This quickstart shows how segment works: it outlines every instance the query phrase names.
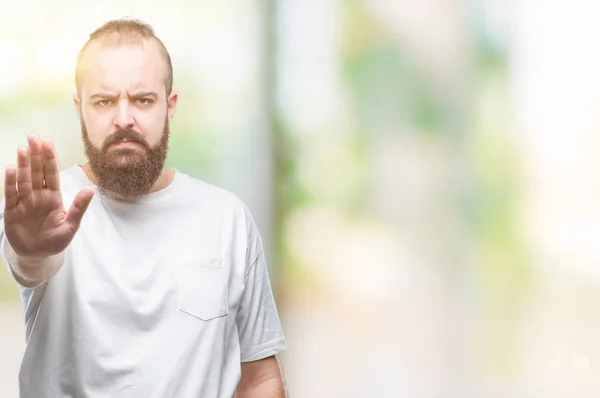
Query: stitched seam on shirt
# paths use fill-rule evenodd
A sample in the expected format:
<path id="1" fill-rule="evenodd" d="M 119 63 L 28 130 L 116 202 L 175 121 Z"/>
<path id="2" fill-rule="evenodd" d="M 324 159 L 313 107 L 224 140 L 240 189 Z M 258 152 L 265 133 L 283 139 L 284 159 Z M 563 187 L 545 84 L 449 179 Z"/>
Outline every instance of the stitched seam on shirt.
<path id="1" fill-rule="evenodd" d="M 250 357 L 262 351 L 269 349 L 278 348 L 279 345 L 285 345 L 285 339 L 281 337 L 277 337 L 275 338 L 263 343 L 256 346 L 251 347 L 247 349 L 243 349 L 239 352 L 245 356 Z"/>
<path id="2" fill-rule="evenodd" d="M 245 274 L 245 278 L 247 278 L 248 275 L 252 269 L 256 264 L 258 260 L 260 255 L 263 251 L 262 247 L 261 249 L 256 256 L 251 265 L 248 269 Z"/>

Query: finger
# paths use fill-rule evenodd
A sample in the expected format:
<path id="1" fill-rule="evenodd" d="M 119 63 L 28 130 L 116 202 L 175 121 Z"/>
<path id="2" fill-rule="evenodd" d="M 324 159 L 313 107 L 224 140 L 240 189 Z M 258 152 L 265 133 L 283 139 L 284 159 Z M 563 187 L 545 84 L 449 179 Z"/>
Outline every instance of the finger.
<path id="1" fill-rule="evenodd" d="M 17 184 L 19 196 L 19 200 L 25 200 L 29 198 L 32 192 L 31 179 L 30 165 L 29 160 L 29 151 L 28 147 L 20 147 L 18 150 L 18 165 Z"/>
<path id="2" fill-rule="evenodd" d="M 32 134 L 28 136 L 29 151 L 30 157 L 31 178 L 32 188 L 34 190 L 39 190 L 43 188 L 44 179 L 44 175 L 42 153 L 42 149 L 40 139 L 37 134 Z"/>
<path id="3" fill-rule="evenodd" d="M 79 228 L 82 219 L 94 195 L 94 189 L 87 187 L 81 189 L 74 199 L 70 207 L 66 216 L 65 222 L 67 222 L 71 228 L 73 232 L 76 232 Z"/>
<path id="4" fill-rule="evenodd" d="M 44 165 L 44 173 L 45 185 L 47 189 L 54 190 L 60 190 L 59 173 L 59 166 L 58 161 L 54 147 L 52 141 L 49 139 L 43 139 L 41 143 Z"/>
<path id="5" fill-rule="evenodd" d="M 11 210 L 17 206 L 18 202 L 18 194 L 16 185 L 17 181 L 17 171 L 15 167 L 10 166 L 6 169 L 5 178 L 5 211 Z"/>

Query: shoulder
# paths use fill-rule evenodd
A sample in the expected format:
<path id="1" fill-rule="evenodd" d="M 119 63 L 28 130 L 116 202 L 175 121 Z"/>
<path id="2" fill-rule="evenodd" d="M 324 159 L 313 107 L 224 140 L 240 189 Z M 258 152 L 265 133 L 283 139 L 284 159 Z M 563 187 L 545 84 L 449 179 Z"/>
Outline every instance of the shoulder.
<path id="1" fill-rule="evenodd" d="M 213 216 L 217 216 L 222 226 L 231 226 L 243 234 L 240 238 L 244 239 L 247 250 L 247 258 L 250 262 L 262 252 L 263 242 L 254 216 L 245 202 L 235 193 L 227 189 L 180 172 L 179 178 L 182 186 L 185 186 L 181 196 L 186 200 L 188 205 L 201 207 L 204 214 L 208 211 Z"/>
<path id="2" fill-rule="evenodd" d="M 180 195 L 183 194 L 186 199 L 194 203 L 220 208 L 224 210 L 235 211 L 246 211 L 247 207 L 243 200 L 236 194 L 230 190 L 182 172 L 178 171 L 177 179 L 179 179 L 178 183 L 181 189 Z"/>
<path id="3" fill-rule="evenodd" d="M 211 209 L 213 211 L 230 215 L 237 219 L 242 219 L 245 223 L 249 232 L 256 228 L 254 217 L 245 201 L 235 193 L 230 190 L 178 171 L 178 177 L 183 188 L 183 197 L 193 205 L 200 206 Z"/>
<path id="4" fill-rule="evenodd" d="M 61 187 L 64 190 L 70 191 L 74 190 L 78 191 L 82 186 L 93 186 L 92 182 L 88 179 L 85 173 L 81 167 L 77 164 L 73 164 L 61 170 L 59 174 L 60 181 Z"/>

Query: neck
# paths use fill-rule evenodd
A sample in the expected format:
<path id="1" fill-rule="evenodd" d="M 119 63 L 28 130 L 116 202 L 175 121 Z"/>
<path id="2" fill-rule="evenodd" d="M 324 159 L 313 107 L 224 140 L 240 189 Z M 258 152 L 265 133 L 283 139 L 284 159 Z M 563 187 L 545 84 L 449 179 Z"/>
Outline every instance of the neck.
<path id="1" fill-rule="evenodd" d="M 167 188 L 172 182 L 176 173 L 172 170 L 168 169 L 163 169 L 159 177 L 153 186 L 150 192 L 151 193 L 157 192 Z M 80 166 L 88 178 L 93 184 L 97 185 L 97 179 L 92 170 L 88 162 Z"/>

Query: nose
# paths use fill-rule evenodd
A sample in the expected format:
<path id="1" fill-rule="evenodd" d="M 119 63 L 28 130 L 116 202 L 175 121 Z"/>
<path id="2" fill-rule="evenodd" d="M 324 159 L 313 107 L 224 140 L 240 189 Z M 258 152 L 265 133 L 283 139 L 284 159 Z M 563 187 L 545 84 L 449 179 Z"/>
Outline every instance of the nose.
<path id="1" fill-rule="evenodd" d="M 114 122 L 117 127 L 121 129 L 127 129 L 133 127 L 135 122 L 132 111 L 130 108 L 130 105 L 127 99 L 120 99 L 118 102 L 117 111 Z"/>

